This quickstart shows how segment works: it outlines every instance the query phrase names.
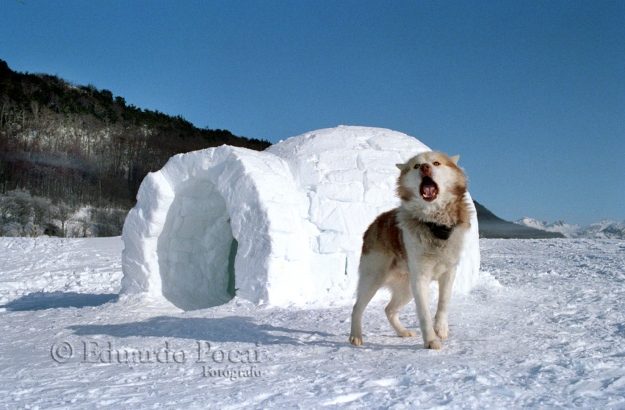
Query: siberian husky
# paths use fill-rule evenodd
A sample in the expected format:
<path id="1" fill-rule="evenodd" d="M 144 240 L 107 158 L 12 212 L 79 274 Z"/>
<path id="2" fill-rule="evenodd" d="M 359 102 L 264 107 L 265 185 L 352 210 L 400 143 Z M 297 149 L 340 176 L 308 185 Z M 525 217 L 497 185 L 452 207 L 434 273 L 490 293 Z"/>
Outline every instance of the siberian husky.
<path id="1" fill-rule="evenodd" d="M 399 311 L 414 297 L 425 349 L 442 349 L 441 341 L 449 336 L 448 310 L 452 287 L 465 235 L 470 226 L 470 208 L 464 197 L 467 187 L 467 182 L 464 172 L 457 165 L 459 156 L 452 157 L 436 152 L 425 152 L 414 157 L 405 164 L 396 164 L 401 172 L 397 182 L 397 194 L 401 200 L 401 205 L 397 208 L 379 215 L 365 232 L 359 268 L 359 278 L 356 303 L 353 307 L 350 340 L 354 346 L 362 345 L 362 314 L 367 305 L 381 286 L 390 288 L 392 298 L 384 310 L 389 321 L 399 337 L 416 337 L 416 332 L 405 328 L 399 320 Z M 438 307 L 433 325 L 429 307 L 429 286 L 432 280 L 438 281 L 439 287 Z"/>

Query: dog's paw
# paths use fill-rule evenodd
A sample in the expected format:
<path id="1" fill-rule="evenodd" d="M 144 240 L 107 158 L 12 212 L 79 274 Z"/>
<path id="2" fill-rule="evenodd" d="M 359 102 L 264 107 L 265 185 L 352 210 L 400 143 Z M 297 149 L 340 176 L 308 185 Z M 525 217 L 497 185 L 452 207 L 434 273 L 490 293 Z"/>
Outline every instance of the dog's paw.
<path id="1" fill-rule="evenodd" d="M 362 345 L 362 337 L 354 336 L 350 336 L 349 340 L 352 345 L 357 346 L 357 347 Z"/>
<path id="2" fill-rule="evenodd" d="M 427 349 L 440 350 L 442 349 L 442 345 L 440 341 L 438 340 L 433 340 L 425 342 L 425 348 Z"/>
<path id="3" fill-rule="evenodd" d="M 447 323 L 436 323 L 434 327 L 435 332 L 438 337 L 443 341 L 447 339 L 449 335 L 449 329 Z"/>
<path id="4" fill-rule="evenodd" d="M 397 332 L 398 336 L 401 337 L 416 337 L 417 335 L 416 331 L 405 329 L 403 331 Z"/>

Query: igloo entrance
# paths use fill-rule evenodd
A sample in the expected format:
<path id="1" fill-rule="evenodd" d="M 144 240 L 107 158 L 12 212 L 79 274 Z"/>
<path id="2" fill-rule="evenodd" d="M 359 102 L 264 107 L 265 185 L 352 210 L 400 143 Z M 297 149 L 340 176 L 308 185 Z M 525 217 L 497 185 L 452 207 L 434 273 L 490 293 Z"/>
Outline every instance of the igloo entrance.
<path id="1" fill-rule="evenodd" d="M 177 194 L 169 208 L 165 224 L 158 240 L 157 249 L 163 296 L 176 306 L 184 310 L 200 309 L 219 305 L 227 302 L 234 297 L 235 289 L 234 264 L 238 242 L 234 239 L 224 198 L 217 191 L 214 184 L 206 180 L 187 181 L 187 186 Z"/>
<path id="2" fill-rule="evenodd" d="M 160 170 L 145 177 L 137 196 L 137 205 L 129 212 L 122 234 L 125 246 L 122 256 L 123 269 L 122 294 L 139 294 L 167 301 L 184 310 L 200 309 L 225 303 L 235 296 L 257 303 L 271 302 L 278 304 L 304 300 L 311 289 L 308 272 L 309 260 L 309 240 L 302 226 L 307 207 L 305 194 L 297 190 L 287 164 L 276 156 L 243 148 L 222 146 L 215 148 L 176 155 Z"/>

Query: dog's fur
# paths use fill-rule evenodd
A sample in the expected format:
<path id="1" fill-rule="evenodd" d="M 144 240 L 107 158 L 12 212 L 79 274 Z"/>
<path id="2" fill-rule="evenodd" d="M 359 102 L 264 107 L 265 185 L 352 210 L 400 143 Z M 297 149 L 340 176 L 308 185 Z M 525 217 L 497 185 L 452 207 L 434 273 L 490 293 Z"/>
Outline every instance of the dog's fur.
<path id="1" fill-rule="evenodd" d="M 355 346 L 362 345 L 362 313 L 379 288 L 389 286 L 392 296 L 385 310 L 388 319 L 399 337 L 416 337 L 416 332 L 405 328 L 399 321 L 399 311 L 414 297 L 425 349 L 442 349 L 441 341 L 449 336 L 448 319 L 448 310 L 452 287 L 465 235 L 470 226 L 470 208 L 464 197 L 467 187 L 467 182 L 464 172 L 457 166 L 458 156 L 452 157 L 436 152 L 425 152 L 414 157 L 405 164 L 396 164 L 401 172 L 397 182 L 397 194 L 401 200 L 401 205 L 397 208 L 379 215 L 364 234 L 362 252 L 360 260 L 357 299 L 353 308 L 350 341 Z M 433 326 L 429 306 L 429 284 L 436 279 L 439 284 L 439 294 L 438 307 Z"/>

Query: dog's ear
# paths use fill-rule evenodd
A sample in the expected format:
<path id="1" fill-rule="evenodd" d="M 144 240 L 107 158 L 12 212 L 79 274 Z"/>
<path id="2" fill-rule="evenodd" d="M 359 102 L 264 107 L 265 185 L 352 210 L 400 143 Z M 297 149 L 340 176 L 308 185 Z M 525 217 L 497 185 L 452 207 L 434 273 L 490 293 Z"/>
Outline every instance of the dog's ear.
<path id="1" fill-rule="evenodd" d="M 396 167 L 401 171 L 402 171 L 406 168 L 407 164 L 396 164 Z"/>
<path id="2" fill-rule="evenodd" d="M 454 163 L 455 164 L 457 165 L 458 161 L 460 157 L 461 156 L 457 155 L 455 156 L 454 156 L 450 158 Z"/>

